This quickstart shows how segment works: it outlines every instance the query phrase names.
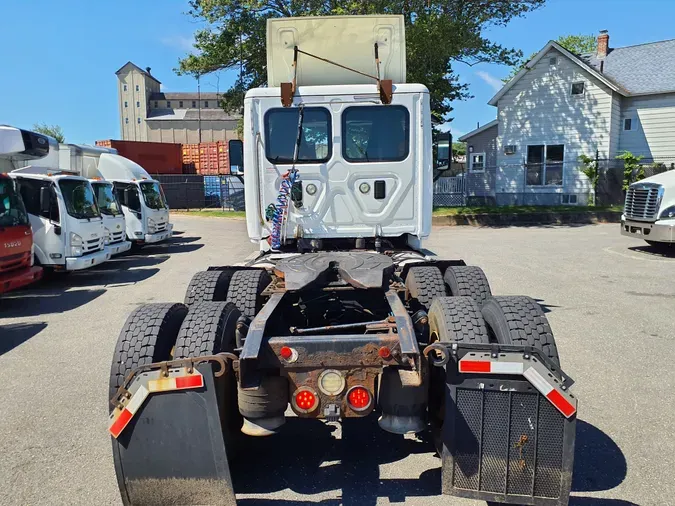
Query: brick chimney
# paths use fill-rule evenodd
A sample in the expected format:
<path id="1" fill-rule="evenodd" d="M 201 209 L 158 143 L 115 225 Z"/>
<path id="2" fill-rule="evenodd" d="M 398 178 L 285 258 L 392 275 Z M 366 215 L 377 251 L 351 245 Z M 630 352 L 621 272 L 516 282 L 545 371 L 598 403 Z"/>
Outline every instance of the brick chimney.
<path id="1" fill-rule="evenodd" d="M 607 30 L 601 30 L 598 36 L 597 41 L 597 58 L 601 59 L 606 57 L 608 52 L 609 46 L 609 35 Z"/>

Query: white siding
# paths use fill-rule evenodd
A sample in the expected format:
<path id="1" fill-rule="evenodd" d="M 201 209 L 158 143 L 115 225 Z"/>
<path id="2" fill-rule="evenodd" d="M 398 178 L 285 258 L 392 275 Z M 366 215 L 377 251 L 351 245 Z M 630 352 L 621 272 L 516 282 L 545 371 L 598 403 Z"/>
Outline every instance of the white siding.
<path id="1" fill-rule="evenodd" d="M 622 124 L 621 115 L 622 97 L 617 92 L 613 92 L 612 99 L 610 133 L 609 156 L 612 160 L 619 152 L 620 139 Z"/>
<path id="2" fill-rule="evenodd" d="M 588 179 L 573 167 L 580 154 L 593 155 L 597 149 L 602 157 L 608 156 L 610 151 L 610 135 L 612 100 L 612 90 L 554 49 L 530 69 L 498 102 L 499 134 L 497 144 L 497 157 L 499 168 L 497 173 L 496 192 L 525 192 L 523 163 L 526 157 L 528 145 L 545 144 L 565 144 L 564 191 L 584 191 L 589 188 Z M 585 93 L 580 96 L 571 96 L 571 84 L 580 81 L 585 82 Z M 504 155 L 502 146 L 511 144 L 517 145 L 516 155 Z M 557 56 L 557 65 L 550 65 L 549 59 Z"/>
<path id="3" fill-rule="evenodd" d="M 619 151 L 629 151 L 636 155 L 641 155 L 651 159 L 659 160 L 675 159 L 675 94 L 656 95 L 630 98 L 624 98 L 622 105 L 620 138 L 619 143 Z M 638 122 L 633 131 L 623 131 L 623 121 L 626 117 Z"/>

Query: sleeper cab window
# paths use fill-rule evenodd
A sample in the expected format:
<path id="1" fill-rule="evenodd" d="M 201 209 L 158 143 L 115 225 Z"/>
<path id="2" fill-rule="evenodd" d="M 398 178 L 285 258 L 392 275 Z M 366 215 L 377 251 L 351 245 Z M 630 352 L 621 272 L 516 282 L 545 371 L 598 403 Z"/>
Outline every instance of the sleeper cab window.
<path id="1" fill-rule="evenodd" d="M 392 162 L 405 160 L 409 154 L 410 118 L 408 110 L 402 106 L 386 105 L 384 106 L 352 106 L 345 109 L 342 115 L 342 125 L 343 137 L 342 150 L 343 158 L 350 162 L 366 163 L 375 162 Z"/>
<path id="2" fill-rule="evenodd" d="M 264 118 L 266 158 L 274 164 L 292 164 L 298 132 L 299 118 L 299 108 L 275 108 L 267 111 Z M 331 158 L 332 152 L 331 114 L 329 110 L 323 107 L 304 107 L 300 144 L 297 163 L 325 163 Z"/>

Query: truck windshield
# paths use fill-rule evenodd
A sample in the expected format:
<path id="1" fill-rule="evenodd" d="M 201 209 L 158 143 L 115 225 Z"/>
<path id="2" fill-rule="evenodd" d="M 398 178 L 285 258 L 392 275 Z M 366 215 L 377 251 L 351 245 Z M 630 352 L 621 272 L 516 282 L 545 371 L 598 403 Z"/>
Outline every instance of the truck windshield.
<path id="1" fill-rule="evenodd" d="M 92 188 L 89 182 L 80 180 L 70 179 L 64 179 L 59 181 L 59 186 L 64 199 L 68 214 L 79 219 L 100 217 L 100 213 L 94 195 Z"/>
<path id="2" fill-rule="evenodd" d="M 155 182 L 141 182 L 140 184 L 141 190 L 143 194 L 144 200 L 147 206 L 152 209 L 162 209 L 166 208 L 166 206 L 161 189 L 159 184 Z"/>
<path id="3" fill-rule="evenodd" d="M 5 178 L 0 178 L 0 228 L 4 227 L 20 225 L 28 225 L 29 221 L 22 201 L 20 198 L 13 179 Z"/>
<path id="4" fill-rule="evenodd" d="M 121 215 L 122 213 L 120 205 L 113 192 L 112 184 L 108 183 L 93 183 L 92 186 L 96 196 L 96 200 L 102 214 L 113 216 Z"/>

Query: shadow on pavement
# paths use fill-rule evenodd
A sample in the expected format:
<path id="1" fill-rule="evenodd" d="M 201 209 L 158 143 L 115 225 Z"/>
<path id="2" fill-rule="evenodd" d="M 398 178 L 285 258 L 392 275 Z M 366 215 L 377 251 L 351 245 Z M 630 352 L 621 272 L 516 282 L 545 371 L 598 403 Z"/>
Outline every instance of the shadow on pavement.
<path id="1" fill-rule="evenodd" d="M 577 420 L 577 430 L 572 490 L 577 492 L 586 491 L 600 491 L 614 488 L 623 482 L 627 474 L 627 464 L 624 454 L 611 437 L 593 425 L 582 420 Z"/>
<path id="2" fill-rule="evenodd" d="M 105 293 L 106 289 L 90 289 L 69 291 L 48 289 L 40 289 L 36 290 L 12 292 L 10 296 L 3 297 L 0 307 L 0 317 L 25 317 L 66 312 L 88 303 Z"/>
<path id="3" fill-rule="evenodd" d="M 97 267 L 98 269 L 103 270 L 108 269 L 112 270 L 117 269 L 125 269 L 143 267 L 152 267 L 163 263 L 169 259 L 170 255 L 157 255 L 149 256 L 142 253 L 139 254 L 130 252 L 113 258 Z"/>
<path id="4" fill-rule="evenodd" d="M 47 323 L 43 322 L 38 323 L 20 323 L 16 324 L 0 325 L 0 356 L 25 342 L 38 334 L 47 327 Z"/>
<path id="5" fill-rule="evenodd" d="M 608 499 L 592 497 L 571 497 L 570 499 L 569 506 L 639 506 L 638 504 L 628 501 L 617 499 Z"/>
<path id="6" fill-rule="evenodd" d="M 270 438 L 251 438 L 246 441 L 245 449 L 231 467 L 236 492 L 244 494 L 270 493 L 288 488 L 300 494 L 315 494 L 328 491 L 342 490 L 341 501 L 327 500 L 319 504 L 353 506 L 375 506 L 379 497 L 388 497 L 390 502 L 404 502 L 407 496 L 438 496 L 441 490 L 440 467 L 425 471 L 418 478 L 400 479 L 381 478 L 379 468 L 381 464 L 399 461 L 413 454 L 435 452 L 432 443 L 424 439 L 408 439 L 385 432 L 378 427 L 376 415 L 362 419 L 346 419 L 342 425 L 342 440 L 335 439 L 332 434 L 336 429 L 317 420 L 290 418 L 281 433 Z M 275 466 L 262 474 L 260 456 L 265 454 L 283 456 L 283 466 Z M 241 504 L 252 505 L 275 504 L 299 506 L 306 503 L 302 501 L 280 501 L 252 499 L 242 500 Z"/>
<path id="7" fill-rule="evenodd" d="M 561 306 L 552 305 L 544 303 L 546 302 L 542 299 L 534 299 L 538 304 L 541 308 L 544 313 L 550 313 L 552 309 L 550 308 L 558 308 Z"/>
<path id="8" fill-rule="evenodd" d="M 201 243 L 197 243 L 197 241 L 201 240 L 201 237 L 181 237 L 174 237 L 164 242 L 147 245 L 141 248 L 139 254 L 150 255 L 167 254 L 188 253 L 202 248 L 205 245 Z"/>
<path id="9" fill-rule="evenodd" d="M 671 258 L 675 259 L 675 245 L 669 245 L 665 244 L 661 246 L 657 245 L 655 246 L 649 245 L 629 247 L 628 249 L 634 252 L 642 254 L 646 256 L 650 256 L 664 258 Z"/>
<path id="10" fill-rule="evenodd" d="M 61 274 L 50 277 L 43 281 L 42 287 L 46 289 L 61 289 L 65 291 L 69 288 L 78 287 L 105 286 L 126 285 L 138 283 L 146 280 L 159 272 L 159 268 L 128 269 L 121 264 L 116 268 L 102 264 L 100 266 L 69 274 L 63 275 Z"/>

